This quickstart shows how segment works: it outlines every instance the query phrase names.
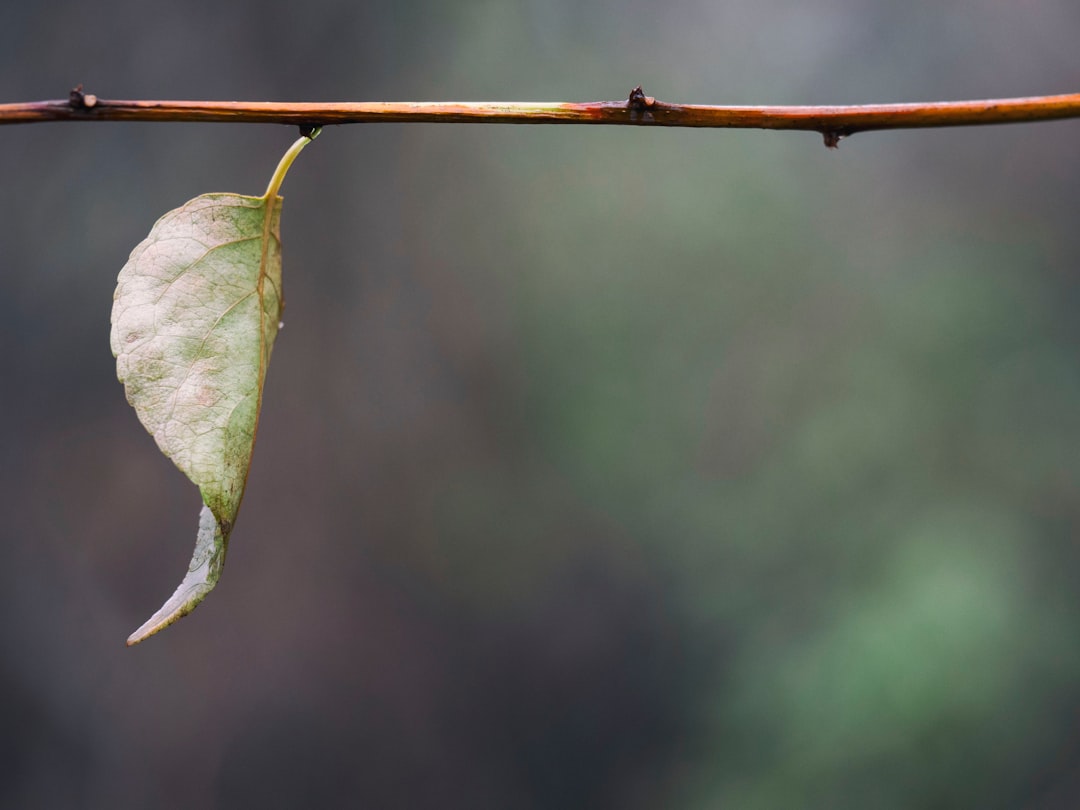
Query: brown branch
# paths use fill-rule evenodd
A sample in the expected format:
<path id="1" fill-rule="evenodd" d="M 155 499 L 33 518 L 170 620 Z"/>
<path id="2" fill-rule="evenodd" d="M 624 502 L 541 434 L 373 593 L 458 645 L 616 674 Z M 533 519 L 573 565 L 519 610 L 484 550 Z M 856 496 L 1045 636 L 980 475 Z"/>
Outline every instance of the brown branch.
<path id="1" fill-rule="evenodd" d="M 15 104 L 0 104 L 0 125 L 49 121 L 170 121 L 292 124 L 308 127 L 342 124 L 400 122 L 623 125 L 710 128 L 745 128 L 817 131 L 823 135 L 826 145 L 834 148 L 840 139 L 860 131 L 1031 122 L 1080 117 L 1080 94 L 972 101 L 844 106 L 719 106 L 670 104 L 648 97 L 638 86 L 625 101 L 574 103 L 478 102 L 396 103 L 312 103 L 108 100 L 84 93 L 80 87 L 73 90 L 68 99 Z"/>

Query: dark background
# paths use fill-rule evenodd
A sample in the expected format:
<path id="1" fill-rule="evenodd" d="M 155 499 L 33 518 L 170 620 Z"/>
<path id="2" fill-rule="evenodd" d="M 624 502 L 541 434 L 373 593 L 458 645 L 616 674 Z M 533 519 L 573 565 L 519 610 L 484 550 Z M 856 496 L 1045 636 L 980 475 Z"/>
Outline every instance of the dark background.
<path id="1" fill-rule="evenodd" d="M 284 186 L 286 325 L 276 346 L 248 491 L 221 585 L 191 617 L 133 650 L 122 642 L 174 590 L 192 553 L 199 503 L 195 489 L 158 451 L 125 401 L 109 351 L 109 314 L 116 273 L 159 215 L 204 191 L 259 193 L 296 130 L 277 126 L 61 123 L 0 128 L 0 543 L 0 806 L 18 808 L 132 807 L 755 808 L 1074 807 L 1080 804 L 1080 325 L 1080 121 L 1034 125 L 859 135 L 828 152 L 815 134 L 551 127 L 395 125 L 331 128 L 299 158 Z M 707 103 L 871 103 L 1080 91 L 1080 6 L 1073 0 L 875 3 L 870 0 L 593 2 L 87 2 L 0 3 L 0 102 L 61 98 L 79 81 L 100 97 L 274 100 L 588 100 L 624 98 L 636 83 L 662 100 Z"/>

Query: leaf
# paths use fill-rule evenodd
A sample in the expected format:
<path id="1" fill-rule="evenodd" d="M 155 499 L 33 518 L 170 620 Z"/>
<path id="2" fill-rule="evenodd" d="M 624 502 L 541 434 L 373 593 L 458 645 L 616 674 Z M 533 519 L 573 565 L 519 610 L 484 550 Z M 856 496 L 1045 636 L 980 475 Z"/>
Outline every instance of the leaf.
<path id="1" fill-rule="evenodd" d="M 147 638 L 193 610 L 215 585 L 221 573 L 229 538 L 243 496 L 255 438 L 265 378 L 282 311 L 279 221 L 281 197 L 251 197 L 225 193 L 201 195 L 162 217 L 133 252 L 119 275 L 112 314 L 111 345 L 128 399 L 160 448 L 198 486 L 205 506 L 201 514 L 195 552 L 187 574 L 171 599 L 127 640 L 130 645 Z"/>
<path id="2" fill-rule="evenodd" d="M 256 435 L 265 378 L 282 311 L 279 189 L 294 159 L 319 133 L 319 127 L 301 126 L 302 135 L 282 157 L 262 198 L 223 193 L 203 195 L 164 215 L 132 253 L 119 275 L 112 313 L 111 345 L 128 399 L 162 451 L 199 487 L 203 502 L 194 553 L 188 571 L 177 590 L 156 613 L 126 640 L 131 647 L 192 611 L 214 587 L 221 574 L 229 540 L 243 496 Z"/>

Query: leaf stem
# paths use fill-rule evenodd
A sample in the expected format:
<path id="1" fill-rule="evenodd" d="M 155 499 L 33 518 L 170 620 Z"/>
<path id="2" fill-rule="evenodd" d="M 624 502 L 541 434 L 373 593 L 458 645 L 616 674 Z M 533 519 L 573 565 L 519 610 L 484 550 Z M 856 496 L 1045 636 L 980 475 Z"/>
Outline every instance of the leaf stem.
<path id="1" fill-rule="evenodd" d="M 286 175 L 294 160 L 305 147 L 318 136 L 322 128 L 314 127 L 309 133 L 302 136 L 288 149 L 279 162 L 271 178 L 263 199 L 272 200 L 276 197 Z"/>

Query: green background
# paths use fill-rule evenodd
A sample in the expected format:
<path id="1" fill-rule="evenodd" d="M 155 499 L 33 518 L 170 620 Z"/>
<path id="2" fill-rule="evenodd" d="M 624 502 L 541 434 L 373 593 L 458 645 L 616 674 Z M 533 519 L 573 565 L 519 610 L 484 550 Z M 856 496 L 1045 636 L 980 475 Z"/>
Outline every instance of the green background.
<path id="1" fill-rule="evenodd" d="M 108 321 L 115 275 L 158 216 L 201 192 L 261 193 L 294 128 L 196 124 L 49 124 L 0 128 L 0 804 L 6 807 L 887 808 L 1070 808 L 1080 803 L 1080 355 L 1080 122 L 858 135 L 828 152 L 815 134 L 608 128 L 399 125 L 329 128 L 299 159 L 284 186 L 285 327 L 276 345 L 248 490 L 221 585 L 193 616 L 134 650 L 122 642 L 172 591 L 191 556 L 199 496 L 143 431 L 114 377 Z M 546 2 L 64 3 L 0 5 L 0 102 L 61 98 L 79 81 L 99 97 L 276 100 L 591 100 L 624 98 L 637 83 L 662 101 L 749 104 L 893 102 L 1078 92 L 1080 8 L 1073 0 L 877 3 L 870 0 Z"/>

